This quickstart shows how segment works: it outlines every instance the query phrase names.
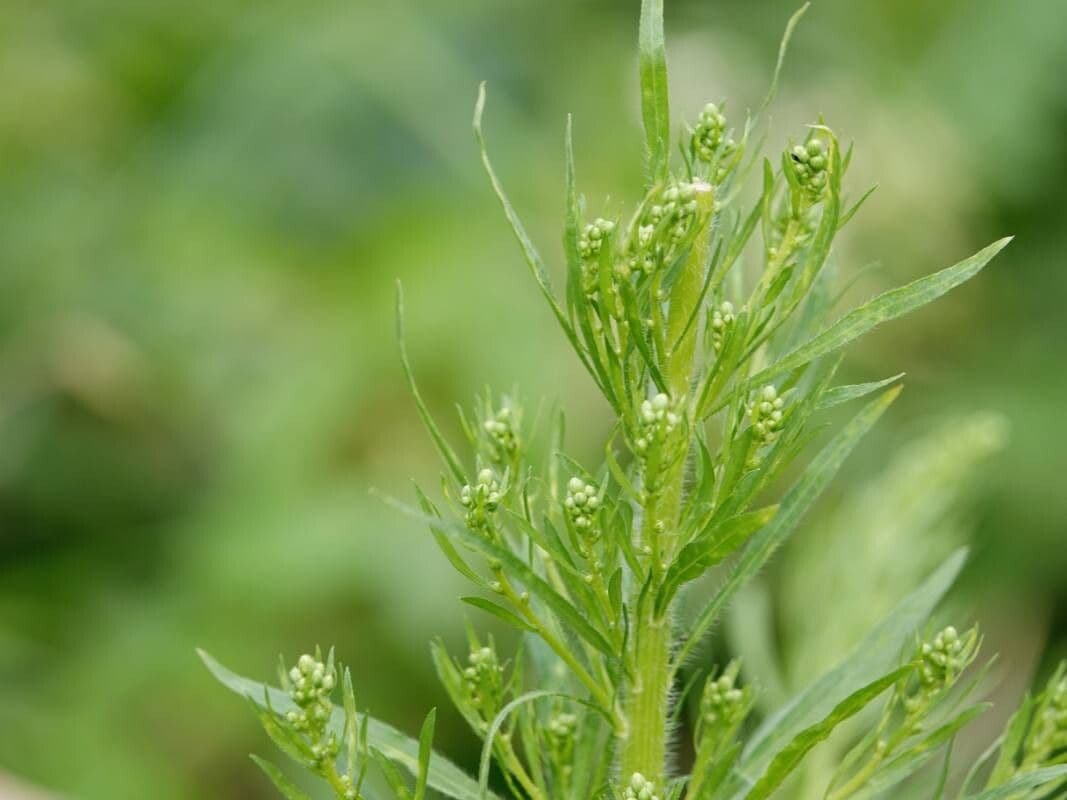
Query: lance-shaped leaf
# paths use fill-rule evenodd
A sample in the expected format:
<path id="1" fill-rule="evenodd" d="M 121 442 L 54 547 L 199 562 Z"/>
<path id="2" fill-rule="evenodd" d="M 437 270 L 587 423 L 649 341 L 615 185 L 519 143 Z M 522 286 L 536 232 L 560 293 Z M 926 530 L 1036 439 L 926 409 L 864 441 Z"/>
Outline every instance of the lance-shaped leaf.
<path id="1" fill-rule="evenodd" d="M 931 302 L 974 276 L 1012 240 L 1007 236 L 957 264 L 893 290 L 886 292 L 848 313 L 810 341 L 794 350 L 747 381 L 748 386 L 762 385 L 814 360 L 837 350 L 883 323 L 898 318 Z"/>
<path id="2" fill-rule="evenodd" d="M 911 664 L 897 669 L 867 684 L 841 701 L 821 720 L 798 733 L 773 759 L 759 780 L 745 796 L 747 800 L 766 800 L 796 768 L 805 755 L 815 746 L 826 739 L 838 725 L 852 717 L 872 702 L 880 695 L 908 674 L 913 669 Z"/>
<path id="3" fill-rule="evenodd" d="M 639 62 L 641 105 L 644 129 L 648 179 L 650 185 L 661 182 L 666 179 L 669 169 L 670 139 L 670 121 L 663 16 L 663 0 L 642 0 L 639 28 Z"/>
<path id="4" fill-rule="evenodd" d="M 480 86 L 473 119 L 473 128 L 484 167 L 508 221 L 519 243 L 526 261 L 541 291 L 557 320 L 574 349 L 595 380 L 599 380 L 591 366 L 564 311 L 555 296 L 545 264 L 504 191 L 502 186 L 490 162 L 482 127 L 482 118 L 486 95 L 484 81 Z"/>
<path id="5" fill-rule="evenodd" d="M 402 288 L 398 280 L 396 288 L 396 331 L 402 366 L 420 416 L 438 451 L 456 482 L 461 485 L 465 482 L 464 471 L 460 460 L 443 435 L 433 419 L 418 389 L 406 349 L 404 323 L 404 309 Z"/>
<path id="6" fill-rule="evenodd" d="M 400 765 L 413 776 L 419 775 L 419 743 L 385 723 L 360 713 L 361 724 L 365 723 L 369 746 L 380 752 L 390 761 Z M 210 672 L 226 687 L 266 709 L 268 700 L 272 709 L 282 715 L 296 708 L 287 694 L 278 689 L 238 675 L 229 670 L 201 649 L 198 653 Z M 429 765 L 426 782 L 429 787 L 455 800 L 477 800 L 480 796 L 477 781 L 439 754 L 434 754 Z M 330 730 L 340 739 L 344 734 L 345 716 L 343 708 L 335 706 L 330 721 Z"/>
<path id="7" fill-rule="evenodd" d="M 677 558 L 667 571 L 657 597 L 656 614 L 662 614 L 678 589 L 685 583 L 698 578 L 709 569 L 722 561 L 738 549 L 753 535 L 773 518 L 779 507 L 771 505 L 765 508 L 713 522 L 691 542 L 682 548 Z"/>
<path id="8" fill-rule="evenodd" d="M 845 385 L 834 387 L 822 394 L 816 405 L 816 410 L 825 410 L 864 397 L 896 382 L 902 378 L 905 373 L 901 373 L 882 380 L 857 384 Z"/>
<path id="9" fill-rule="evenodd" d="M 703 418 L 714 413 L 754 388 L 766 384 L 819 358 L 835 352 L 883 323 L 896 319 L 937 299 L 974 276 L 1011 241 L 1013 237 L 1005 237 L 961 262 L 896 289 L 888 291 L 846 314 L 807 342 L 797 347 L 777 361 L 737 385 L 716 402 L 710 402 L 715 398 L 702 396 L 699 416 Z"/>

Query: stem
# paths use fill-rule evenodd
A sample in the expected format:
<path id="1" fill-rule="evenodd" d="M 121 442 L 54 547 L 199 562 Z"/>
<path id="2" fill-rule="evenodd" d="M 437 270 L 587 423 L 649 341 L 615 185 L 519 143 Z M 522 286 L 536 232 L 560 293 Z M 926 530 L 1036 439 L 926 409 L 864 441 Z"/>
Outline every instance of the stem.
<path id="1" fill-rule="evenodd" d="M 672 617 L 670 610 L 660 618 L 655 616 L 653 599 L 662 574 L 663 564 L 673 558 L 678 538 L 678 525 L 685 478 L 685 458 L 676 459 L 659 475 L 646 475 L 645 484 L 656 483 L 656 491 L 650 492 L 643 511 L 641 542 L 650 546 L 653 555 L 649 568 L 652 586 L 642 605 L 638 603 L 643 586 L 634 585 L 631 607 L 640 610 L 635 620 L 627 658 L 633 670 L 633 681 L 623 695 L 623 711 L 627 724 L 627 733 L 620 743 L 620 770 L 625 781 L 634 773 L 640 773 L 660 787 L 665 786 L 667 744 L 670 733 L 671 652 L 673 640 Z M 666 342 L 677 343 L 665 356 L 665 376 L 672 399 L 677 402 L 689 392 L 697 343 L 696 326 L 686 327 L 695 306 L 700 300 L 709 244 L 707 235 L 714 199 L 712 187 L 706 184 L 696 184 L 702 226 L 681 274 L 672 288 L 666 324 Z M 639 575 L 636 584 L 644 583 Z"/>
<path id="2" fill-rule="evenodd" d="M 635 641 L 636 659 L 634 666 L 634 682 L 626 696 L 624 707 L 629 724 L 628 733 L 623 743 L 620 762 L 622 778 L 626 780 L 637 771 L 661 787 L 665 771 L 670 681 L 669 673 L 670 665 L 671 626 L 669 619 L 652 620 L 651 603 L 645 603 L 649 608 L 638 621 L 638 633 Z"/>

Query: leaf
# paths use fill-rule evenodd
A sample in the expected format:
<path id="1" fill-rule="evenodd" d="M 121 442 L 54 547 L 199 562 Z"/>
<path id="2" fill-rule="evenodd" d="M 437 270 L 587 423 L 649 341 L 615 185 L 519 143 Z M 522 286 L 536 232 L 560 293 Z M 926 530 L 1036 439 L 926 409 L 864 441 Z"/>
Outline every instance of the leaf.
<path id="1" fill-rule="evenodd" d="M 837 229 L 840 230 L 846 225 L 878 187 L 877 184 L 868 189 L 840 218 Z"/>
<path id="2" fill-rule="evenodd" d="M 419 742 L 418 769 L 414 794 L 414 800 L 424 800 L 429 776 L 429 769 L 432 753 L 432 744 L 435 728 L 436 708 L 432 708 L 424 721 L 420 734 Z"/>
<path id="3" fill-rule="evenodd" d="M 199 657 L 217 680 L 232 691 L 265 708 L 267 698 L 275 711 L 281 714 L 296 708 L 287 694 L 277 689 L 238 675 L 229 670 L 203 650 L 198 650 Z M 365 721 L 368 741 L 391 761 L 399 764 L 413 775 L 418 775 L 419 743 L 387 724 L 361 713 L 360 719 Z M 477 782 L 444 757 L 434 753 L 428 773 L 427 786 L 455 800 L 477 800 L 479 795 Z M 342 707 L 335 707 L 330 722 L 330 729 L 338 738 L 343 735 L 345 716 Z"/>
<path id="4" fill-rule="evenodd" d="M 485 586 L 485 580 L 466 563 L 444 533 L 435 526 L 431 525 L 430 530 L 439 548 L 447 559 L 458 572 L 477 586 Z M 435 517 L 439 516 L 437 509 L 421 489 L 416 484 L 415 489 L 420 506 L 427 515 Z"/>
<path id="5" fill-rule="evenodd" d="M 946 787 L 950 769 L 955 739 L 951 738 L 948 743 L 945 750 L 945 754 L 934 791 L 931 795 L 931 800 L 944 800 Z"/>
<path id="6" fill-rule="evenodd" d="M 788 536 L 835 475 L 843 462 L 858 442 L 870 429 L 899 393 L 898 387 L 888 391 L 861 410 L 816 457 L 804 474 L 784 497 L 774 518 L 751 539 L 733 572 L 692 626 L 687 639 L 680 649 L 676 663 L 681 663 L 688 657 L 740 587 L 757 574 Z"/>
<path id="7" fill-rule="evenodd" d="M 252 754 L 251 759 L 267 776 L 282 795 L 290 800 L 311 800 L 310 796 L 294 785 L 282 772 L 276 765 L 269 761 Z"/>
<path id="8" fill-rule="evenodd" d="M 473 120 L 473 128 L 483 165 L 514 234 L 518 241 L 530 270 L 557 320 L 575 351 L 595 379 L 598 379 L 577 339 L 575 332 L 554 294 L 549 276 L 542 259 L 506 195 L 490 161 L 482 128 L 482 119 L 486 95 L 485 82 L 480 85 Z"/>
<path id="9" fill-rule="evenodd" d="M 650 185 L 664 181 L 667 177 L 669 169 L 670 139 L 670 124 L 665 45 L 663 22 L 663 0 L 642 0 L 639 27 L 639 64 L 642 118 L 645 132 L 648 181 Z"/>
<path id="10" fill-rule="evenodd" d="M 778 506 L 773 505 L 755 511 L 712 522 L 701 534 L 683 548 L 674 562 L 667 571 L 657 598 L 656 613 L 661 614 L 682 584 L 700 577 L 707 570 L 724 560 L 771 520 L 777 512 Z"/>
<path id="11" fill-rule="evenodd" d="M 820 411 L 861 398 L 878 390 L 896 382 L 906 374 L 900 373 L 888 378 L 878 381 L 834 387 L 823 394 L 816 405 L 816 410 Z"/>
<path id="12" fill-rule="evenodd" d="M 1058 780 L 1067 779 L 1067 763 L 1056 766 L 1040 769 L 1018 776 L 996 788 L 986 790 L 975 795 L 968 795 L 966 800 L 1013 800 L 1017 794 L 1024 791 L 1041 787 Z"/>
<path id="13" fill-rule="evenodd" d="M 519 630 L 534 632 L 535 629 L 509 610 L 485 598 L 474 596 L 467 596 L 459 598 L 463 602 L 495 616 L 500 619 L 506 624 Z"/>
<path id="14" fill-rule="evenodd" d="M 838 725 L 858 713 L 894 684 L 912 671 L 911 664 L 897 669 L 871 682 L 851 694 L 839 703 L 822 719 L 800 732 L 783 748 L 775 756 L 760 779 L 746 796 L 747 800 L 765 800 L 792 773 L 803 758 L 810 750 L 829 736 Z"/>
<path id="15" fill-rule="evenodd" d="M 1016 757 L 1023 743 L 1025 735 L 1037 703 L 1035 698 L 1028 693 L 1008 722 L 1001 740 L 999 755 L 987 782 L 987 788 L 996 787 L 1008 779 L 1016 768 Z"/>
<path id="16" fill-rule="evenodd" d="M 810 6 L 810 1 L 796 11 L 788 21 L 780 42 L 776 64 L 769 89 L 755 116 L 758 118 L 772 103 L 776 94 L 781 71 L 791 38 L 800 19 Z"/>
<path id="17" fill-rule="evenodd" d="M 742 773 L 749 776 L 758 774 L 773 757 L 795 734 L 826 714 L 829 709 L 897 661 L 901 648 L 930 615 L 956 578 L 966 558 L 966 549 L 960 549 L 955 552 L 925 581 L 894 608 L 840 664 L 820 677 L 774 714 L 766 718 L 750 739 L 740 765 Z"/>
<path id="18" fill-rule="evenodd" d="M 391 790 L 395 800 L 411 800 L 411 794 L 400 772 L 389 758 L 376 747 L 371 747 L 370 752 L 377 763 Z"/>
<path id="19" fill-rule="evenodd" d="M 957 264 L 898 288 L 884 293 L 845 315 L 807 343 L 799 347 L 745 382 L 748 387 L 761 385 L 827 354 L 832 353 L 883 323 L 895 319 L 935 300 L 975 275 L 1012 240 L 1007 236 Z"/>
<path id="20" fill-rule="evenodd" d="M 440 455 L 448 467 L 457 483 L 463 485 L 466 481 L 460 460 L 435 423 L 418 389 L 407 353 L 404 332 L 404 312 L 402 287 L 398 280 L 396 295 L 396 331 L 402 366 L 420 416 Z"/>

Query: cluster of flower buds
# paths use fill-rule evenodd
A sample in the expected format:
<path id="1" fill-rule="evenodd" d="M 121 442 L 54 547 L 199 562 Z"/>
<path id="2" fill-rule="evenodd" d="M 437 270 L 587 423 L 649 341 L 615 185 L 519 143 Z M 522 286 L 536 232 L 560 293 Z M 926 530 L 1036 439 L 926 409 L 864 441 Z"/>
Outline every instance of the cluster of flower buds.
<path id="1" fill-rule="evenodd" d="M 726 334 L 735 320 L 735 314 L 733 305 L 729 301 L 725 301 L 713 308 L 709 325 L 712 344 L 713 349 L 717 352 L 721 350 Z"/>
<path id="2" fill-rule="evenodd" d="M 615 229 L 615 223 L 609 220 L 598 218 L 583 228 L 578 241 L 578 249 L 582 264 L 583 288 L 586 294 L 593 294 L 599 289 L 599 256 L 606 243 L 610 246 L 610 239 Z"/>
<path id="3" fill-rule="evenodd" d="M 491 719 L 498 711 L 502 701 L 503 683 L 503 668 L 499 663 L 494 649 L 490 646 L 482 646 L 471 649 L 468 658 L 468 666 L 462 671 L 468 698 L 472 707 L 486 720 Z"/>
<path id="4" fill-rule="evenodd" d="M 924 687 L 943 688 L 951 684 L 968 663 L 967 643 L 958 633 L 955 627 L 948 626 L 937 634 L 931 641 L 922 643 L 919 650 L 920 659 L 919 674 L 920 681 Z"/>
<path id="5" fill-rule="evenodd" d="M 577 722 L 577 718 L 575 714 L 561 711 L 557 711 L 550 716 L 546 729 L 546 733 L 554 759 L 562 767 L 567 767 L 572 760 Z"/>
<path id="6" fill-rule="evenodd" d="M 699 115 L 693 132 L 691 141 L 693 154 L 702 161 L 709 163 L 713 161 L 724 138 L 726 127 L 726 118 L 716 104 L 708 103 Z"/>
<path id="7" fill-rule="evenodd" d="M 490 415 L 483 421 L 482 425 L 490 443 L 490 455 L 497 463 L 506 464 L 510 462 L 518 452 L 520 444 L 517 414 L 511 405 L 505 405 Z"/>
<path id="8" fill-rule="evenodd" d="M 1046 763 L 1051 756 L 1067 748 L 1067 678 L 1062 664 L 1060 669 L 1054 674 L 1037 707 L 1030 734 L 1026 744 L 1026 757 L 1031 763 L 1040 764 Z"/>
<path id="9" fill-rule="evenodd" d="M 925 710 L 931 699 L 952 686 L 959 676 L 974 659 L 978 648 L 978 630 L 974 627 L 961 636 L 954 626 L 948 626 L 938 633 L 931 639 L 920 644 L 917 653 L 917 664 L 918 690 L 905 700 L 905 709 L 912 714 L 918 714 Z"/>
<path id="10" fill-rule="evenodd" d="M 293 729 L 308 736 L 311 743 L 314 759 L 321 760 L 336 757 L 339 750 L 339 743 L 334 735 L 326 733 L 333 709 L 330 696 L 336 684 L 336 669 L 309 654 L 303 654 L 298 660 L 296 665 L 288 673 L 288 689 L 290 697 L 297 708 L 286 713 L 285 718 Z"/>
<path id="11" fill-rule="evenodd" d="M 681 417 L 677 410 L 673 408 L 670 398 L 665 393 L 659 393 L 650 399 L 643 401 L 639 410 L 639 417 L 641 433 L 635 443 L 638 453 L 643 454 L 655 441 L 661 441 L 674 432 L 681 421 Z"/>
<path id="12" fill-rule="evenodd" d="M 773 443 L 777 438 L 783 424 L 783 416 L 784 400 L 778 394 L 774 386 L 768 385 L 762 388 L 753 402 L 748 407 L 752 428 L 757 442 L 762 445 Z"/>
<path id="13" fill-rule="evenodd" d="M 479 472 L 474 486 L 467 484 L 462 487 L 459 499 L 461 504 L 467 511 L 465 522 L 473 530 L 483 530 L 489 522 L 489 516 L 498 508 L 503 496 L 503 490 L 492 469 L 484 468 Z"/>
<path id="14" fill-rule="evenodd" d="M 600 499 L 596 485 L 588 483 L 577 477 L 572 477 L 567 484 L 567 494 L 564 502 L 564 506 L 567 516 L 579 531 L 590 531 L 594 526 L 595 516 L 600 507 Z"/>
<path id="15" fill-rule="evenodd" d="M 623 794 L 624 800 L 659 800 L 654 783 L 644 777 L 641 773 L 634 772 Z"/>
<path id="16" fill-rule="evenodd" d="M 804 189 L 810 201 L 814 203 L 822 199 L 827 186 L 827 168 L 828 162 L 826 145 L 821 139 L 812 138 L 806 144 L 794 146 L 789 153 L 793 168 L 793 172 L 799 185 Z"/>
<path id="17" fill-rule="evenodd" d="M 728 727 L 746 712 L 746 693 L 736 686 L 736 682 L 740 666 L 735 660 L 718 678 L 710 677 L 705 685 L 700 704 L 701 718 L 703 725 L 710 727 Z"/>
<path id="18" fill-rule="evenodd" d="M 671 240 L 678 241 L 685 239 L 698 212 L 698 203 L 696 199 L 696 188 L 693 183 L 679 182 L 665 188 L 658 202 L 653 204 L 648 210 L 648 218 L 655 227 L 664 229 Z"/>
<path id="19" fill-rule="evenodd" d="M 584 226 L 578 241 L 578 248 L 579 254 L 583 261 L 590 261 L 596 259 L 599 255 L 604 241 L 609 238 L 615 229 L 615 223 L 607 219 L 599 218 Z"/>

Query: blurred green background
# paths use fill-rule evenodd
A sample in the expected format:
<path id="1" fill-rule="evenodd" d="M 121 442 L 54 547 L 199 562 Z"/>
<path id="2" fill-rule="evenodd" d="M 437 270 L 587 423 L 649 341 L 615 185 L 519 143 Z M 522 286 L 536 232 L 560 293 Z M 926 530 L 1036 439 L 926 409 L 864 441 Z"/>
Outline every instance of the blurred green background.
<path id="1" fill-rule="evenodd" d="M 394 279 L 405 283 L 411 355 L 432 407 L 455 433 L 453 402 L 469 403 L 482 386 L 520 387 L 528 401 L 563 399 L 573 420 L 606 418 L 537 295 L 480 171 L 469 127 L 477 81 L 489 80 L 487 132 L 499 171 L 545 253 L 558 256 L 564 114 L 574 112 L 580 183 L 593 211 L 635 199 L 641 177 L 635 53 L 637 1 L 384 0 L 380 2 L 0 0 L 0 798 L 9 779 L 71 797 L 110 798 L 271 797 L 244 754 L 268 748 L 247 708 L 212 682 L 193 654 L 199 644 L 242 672 L 268 677 L 277 655 L 333 642 L 354 671 L 365 706 L 411 732 L 429 706 L 444 702 L 427 658 L 427 638 L 461 634 L 460 584 L 423 532 L 367 494 L 370 486 L 407 497 L 410 477 L 432 487 L 438 469 L 399 372 L 392 330 Z M 1018 239 L 979 279 L 930 309 L 872 335 L 848 360 L 848 376 L 867 381 L 907 369 L 907 392 L 842 480 L 860 482 L 878 473 L 906 440 L 956 415 L 989 408 L 1006 417 L 1011 438 L 975 475 L 956 513 L 977 551 L 964 582 L 967 612 L 981 618 L 1015 683 L 1062 649 L 1067 630 L 1067 428 L 1061 419 L 1067 382 L 1067 199 L 1067 48 L 1064 0 L 819 0 L 802 23 L 788 60 L 770 144 L 777 148 L 820 113 L 858 149 L 849 182 L 855 195 L 876 181 L 881 187 L 849 229 L 839 260 L 843 274 L 881 261 L 850 296 L 854 300 L 953 262 L 1008 232 Z M 668 44 L 675 108 L 690 116 L 706 101 L 728 97 L 734 120 L 766 91 L 779 36 L 796 0 L 667 0 Z M 454 715 L 444 714 L 438 737 L 444 751 L 470 764 L 474 746 Z M 592 456 L 605 424 L 571 424 L 575 453 Z M 818 619 L 828 598 L 811 595 L 811 615 Z"/>

